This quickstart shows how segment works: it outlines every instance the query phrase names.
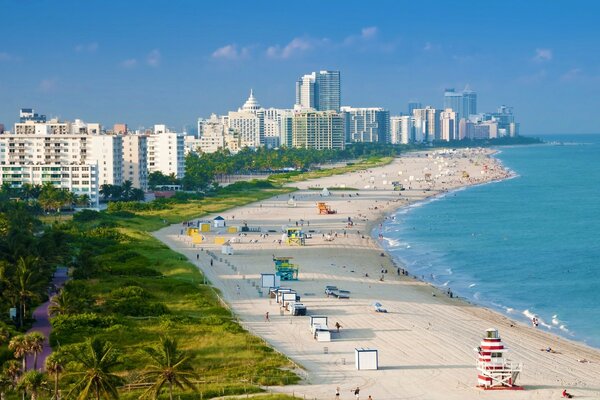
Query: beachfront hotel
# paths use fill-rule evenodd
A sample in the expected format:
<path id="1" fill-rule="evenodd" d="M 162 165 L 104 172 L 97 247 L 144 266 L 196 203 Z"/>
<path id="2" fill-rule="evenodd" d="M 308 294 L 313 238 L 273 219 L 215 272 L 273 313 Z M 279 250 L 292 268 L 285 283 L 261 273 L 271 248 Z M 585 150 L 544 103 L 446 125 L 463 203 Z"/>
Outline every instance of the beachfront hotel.
<path id="1" fill-rule="evenodd" d="M 329 149 L 335 149 L 339 150 L 344 149 L 345 145 L 344 124 L 341 114 L 333 111 L 302 111 L 294 114 L 292 121 L 292 146 L 318 150 Z"/>

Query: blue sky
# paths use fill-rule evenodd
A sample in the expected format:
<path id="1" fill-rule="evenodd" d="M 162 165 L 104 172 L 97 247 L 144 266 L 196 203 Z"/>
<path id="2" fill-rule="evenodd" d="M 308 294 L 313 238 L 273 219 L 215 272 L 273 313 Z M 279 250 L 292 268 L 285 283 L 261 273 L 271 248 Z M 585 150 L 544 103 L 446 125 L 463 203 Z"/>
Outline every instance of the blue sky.
<path id="1" fill-rule="evenodd" d="M 590 1 L 367 1 L 227 1 L 211 2 L 163 0 L 133 1 L 88 0 L 82 1 L 0 0 L 1 29 L 0 38 L 0 122 L 8 126 L 15 122 L 19 108 L 31 106 L 48 115 L 69 119 L 80 118 L 109 126 L 122 120 L 134 128 L 161 122 L 180 130 L 184 125 L 194 125 L 197 118 L 236 109 L 244 102 L 251 87 L 262 106 L 291 107 L 294 101 L 294 83 L 299 75 L 322 69 L 342 70 L 342 104 L 357 106 L 382 106 L 395 114 L 406 110 L 406 104 L 411 98 L 440 108 L 444 88 L 469 86 L 479 94 L 479 111 L 493 111 L 499 104 L 513 105 L 523 134 L 599 132 L 597 112 L 600 107 L 600 30 L 597 26 L 598 3 Z"/>

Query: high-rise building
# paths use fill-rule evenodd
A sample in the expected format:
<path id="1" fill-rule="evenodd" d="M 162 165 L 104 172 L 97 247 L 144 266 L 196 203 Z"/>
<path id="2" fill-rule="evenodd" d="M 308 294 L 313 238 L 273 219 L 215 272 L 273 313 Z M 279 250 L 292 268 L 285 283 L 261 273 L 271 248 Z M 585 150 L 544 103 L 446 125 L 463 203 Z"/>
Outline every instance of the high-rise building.
<path id="1" fill-rule="evenodd" d="M 458 114 L 458 118 L 468 118 L 472 115 L 477 114 L 477 93 L 467 88 L 461 92 L 457 92 L 452 88 L 444 90 L 444 109 L 451 109 Z"/>
<path id="2" fill-rule="evenodd" d="M 108 184 L 113 185 L 121 185 L 123 182 L 123 150 L 122 135 L 93 134 L 88 137 L 87 150 L 87 158 L 96 161 L 98 165 L 98 185 Z"/>
<path id="3" fill-rule="evenodd" d="M 246 147 L 255 149 L 264 144 L 265 139 L 264 112 L 254 96 L 251 89 L 249 98 L 237 112 L 229 112 L 226 120 L 229 128 L 233 129 L 239 137 L 241 148 Z"/>
<path id="4" fill-rule="evenodd" d="M 440 131 L 441 129 L 440 139 L 444 141 L 450 141 L 459 139 L 459 124 L 458 113 L 451 108 L 448 108 L 441 112 L 440 117 Z"/>
<path id="5" fill-rule="evenodd" d="M 0 134 L 4 133 L 5 128 L 4 124 L 0 124 Z"/>
<path id="6" fill-rule="evenodd" d="M 334 111 L 339 112 L 341 103 L 340 71 L 318 71 L 301 77 L 296 83 L 296 104 L 295 108 L 299 110 L 314 109 L 318 111 Z"/>
<path id="7" fill-rule="evenodd" d="M 147 142 L 147 161 L 148 165 L 147 170 L 148 174 L 159 171 L 165 175 L 173 175 L 178 178 L 183 178 L 184 174 L 184 136 L 182 133 L 170 132 L 165 125 L 155 125 L 154 133 L 148 135 Z"/>
<path id="8" fill-rule="evenodd" d="M 491 113 L 491 118 L 498 123 L 498 133 L 499 137 L 508 136 L 513 137 L 518 135 L 518 130 L 519 124 L 515 122 L 515 120 L 513 112 L 513 108 L 503 105 L 497 109 L 496 113 Z"/>
<path id="9" fill-rule="evenodd" d="M 408 102 L 408 115 L 411 116 L 413 115 L 413 110 L 416 109 L 422 109 L 422 103 L 416 101 L 412 101 L 412 100 Z"/>
<path id="10" fill-rule="evenodd" d="M 407 144 L 414 141 L 414 116 L 391 116 L 390 119 L 390 129 L 391 135 L 390 142 L 393 144 Z"/>
<path id="11" fill-rule="evenodd" d="M 148 167 L 147 158 L 148 150 L 147 146 L 148 136 L 144 134 L 127 134 L 122 136 L 123 152 L 123 181 L 128 181 L 132 182 L 132 186 L 146 191 L 148 187 Z"/>
<path id="12" fill-rule="evenodd" d="M 292 146 L 318 150 L 329 149 L 344 149 L 345 145 L 344 134 L 344 124 L 342 116 L 338 113 L 333 111 L 301 111 L 294 114 L 292 122 Z"/>
<path id="13" fill-rule="evenodd" d="M 415 123 L 415 142 L 430 142 L 436 140 L 440 140 L 440 111 L 429 106 L 425 107 L 427 108 L 413 110 L 413 114 Z"/>
<path id="14" fill-rule="evenodd" d="M 345 106 L 341 108 L 342 114 L 344 116 L 345 136 L 347 142 L 371 142 L 390 143 L 390 122 L 389 111 L 379 108 L 357 108 Z"/>
<path id="15" fill-rule="evenodd" d="M 3 170 L 0 183 L 5 182 L 16 188 L 26 183 L 37 185 L 49 182 L 58 187 L 70 190 L 76 194 L 88 196 L 91 205 L 96 206 L 99 200 L 99 185 L 105 183 L 118 185 L 122 183 L 122 144 L 120 136 L 106 135 L 101 130 L 100 123 L 86 123 L 80 120 L 65 122 L 54 119 L 43 123 L 44 118 L 36 117 L 32 110 L 20 113 L 24 122 L 15 123 L 14 133 L 5 133 L 0 136 L 0 164 Z"/>

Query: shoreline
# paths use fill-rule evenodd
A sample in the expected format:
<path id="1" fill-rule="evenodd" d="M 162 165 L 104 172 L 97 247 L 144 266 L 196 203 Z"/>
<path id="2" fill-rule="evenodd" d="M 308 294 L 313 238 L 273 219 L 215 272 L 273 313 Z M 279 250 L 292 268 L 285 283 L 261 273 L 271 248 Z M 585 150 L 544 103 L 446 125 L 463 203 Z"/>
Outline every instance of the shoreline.
<path id="1" fill-rule="evenodd" d="M 590 390 L 600 396 L 595 377 L 600 373 L 600 351 L 587 345 L 516 323 L 498 311 L 470 302 L 466 299 L 449 298 L 429 283 L 390 273 L 383 282 L 375 278 L 379 269 L 393 268 L 395 258 L 371 235 L 389 215 L 405 207 L 478 184 L 492 183 L 493 178 L 459 185 L 461 179 L 447 179 L 443 191 L 429 192 L 420 190 L 428 184 L 422 180 L 402 196 L 390 189 L 369 188 L 375 175 L 408 168 L 411 174 L 422 173 L 434 165 L 434 159 L 424 157 L 422 152 L 394 160 L 391 165 L 348 174 L 294 183 L 300 189 L 289 196 L 295 207 L 289 208 L 288 197 L 282 196 L 221 213 L 232 226 L 245 220 L 251 225 L 263 226 L 265 231 L 298 221 L 307 222 L 314 234 L 305 247 L 286 247 L 255 235 L 234 245 L 234 256 L 217 255 L 215 266 L 207 265 L 206 250 L 219 254 L 220 246 L 211 244 L 212 232 L 200 251 L 179 235 L 179 225 L 155 232 L 155 236 L 175 250 L 184 254 L 202 270 L 232 308 L 244 327 L 305 368 L 304 384 L 275 388 L 280 392 L 304 393 L 311 398 L 328 398 L 337 384 L 345 389 L 358 384 L 379 400 L 398 399 L 398 393 L 406 393 L 405 397 L 429 399 L 459 399 L 479 397 L 483 393 L 474 388 L 476 376 L 472 351 L 486 328 L 496 326 L 509 347 L 514 349 L 514 358 L 526 362 L 528 368 L 523 376 L 523 384 L 530 388 L 512 398 L 550 398 L 563 386 L 573 390 L 581 397 L 579 390 Z M 330 328 L 337 319 L 343 324 L 342 334 L 329 343 L 329 351 L 324 353 L 322 345 L 306 335 L 305 318 L 278 314 L 278 305 L 256 295 L 256 282 L 262 272 L 272 269 L 271 254 L 294 257 L 300 266 L 300 280 L 284 283 L 298 291 L 311 313 L 330 315 Z M 455 164 L 452 176 L 459 176 L 459 171 L 479 172 L 481 160 L 494 172 L 500 164 L 487 150 L 471 153 L 475 161 L 453 155 L 448 159 Z M 355 371 L 352 365 L 353 347 L 381 348 L 381 371 Z M 319 193 L 309 187 L 334 187 L 343 183 L 361 190 L 335 193 L 326 199 L 340 214 L 315 216 L 314 201 L 321 201 Z M 336 299 L 322 298 L 323 285 L 333 283 L 352 292 L 352 298 L 342 303 Z M 372 301 L 381 301 L 391 312 L 381 316 L 372 312 Z M 345 216 L 352 216 L 357 225 L 341 234 Z M 328 232 L 340 233 L 340 237 L 330 242 L 316 236 Z M 558 349 L 561 354 L 547 354 L 538 350 L 548 347 Z M 264 310 L 271 311 L 272 322 L 265 325 Z M 431 384 L 431 372 L 439 378 Z M 435 297 L 431 296 L 433 290 L 440 294 Z"/>

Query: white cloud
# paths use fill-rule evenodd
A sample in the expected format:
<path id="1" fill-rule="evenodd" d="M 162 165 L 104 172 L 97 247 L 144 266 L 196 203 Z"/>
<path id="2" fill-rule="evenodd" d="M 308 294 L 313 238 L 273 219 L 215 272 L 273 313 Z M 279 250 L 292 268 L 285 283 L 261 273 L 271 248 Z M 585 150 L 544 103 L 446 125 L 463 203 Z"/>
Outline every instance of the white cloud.
<path id="1" fill-rule="evenodd" d="M 307 38 L 295 38 L 286 45 L 287 46 L 282 47 L 278 45 L 268 47 L 266 52 L 267 56 L 271 58 L 276 58 L 287 59 L 313 49 L 317 44 L 314 40 Z"/>
<path id="2" fill-rule="evenodd" d="M 581 77 L 582 75 L 582 69 L 578 68 L 573 68 L 571 69 L 561 76 L 561 80 L 566 81 L 572 81 Z"/>
<path id="3" fill-rule="evenodd" d="M 213 52 L 211 56 L 215 59 L 232 60 L 237 60 L 243 58 L 249 57 L 249 50 L 247 47 L 243 47 L 239 50 L 236 44 L 230 44 L 217 49 Z"/>
<path id="4" fill-rule="evenodd" d="M 372 27 L 366 27 L 361 30 L 361 37 L 364 39 L 370 39 L 375 37 L 376 35 L 377 37 L 378 29 L 378 28 L 374 26 Z"/>
<path id="5" fill-rule="evenodd" d="M 92 53 L 96 52 L 99 46 L 97 42 L 91 42 L 93 43 L 83 44 L 79 44 L 75 46 L 75 51 L 80 53 L 83 52 Z"/>
<path id="6" fill-rule="evenodd" d="M 147 56 L 146 60 L 148 65 L 152 67 L 158 67 L 160 63 L 161 59 L 161 54 L 159 50 L 157 49 L 153 49 Z"/>
<path id="7" fill-rule="evenodd" d="M 57 79 L 55 78 L 46 78 L 41 81 L 38 87 L 40 91 L 47 93 L 55 90 L 57 86 Z"/>
<path id="8" fill-rule="evenodd" d="M 536 48 L 535 52 L 535 56 L 534 54 L 533 60 L 539 62 L 544 62 L 549 61 L 553 59 L 553 53 L 551 49 Z"/>
<path id="9" fill-rule="evenodd" d="M 120 66 L 127 69 L 131 69 L 137 66 L 137 60 L 134 58 L 130 58 L 132 59 L 127 59 L 123 61 L 119 64 Z"/>

